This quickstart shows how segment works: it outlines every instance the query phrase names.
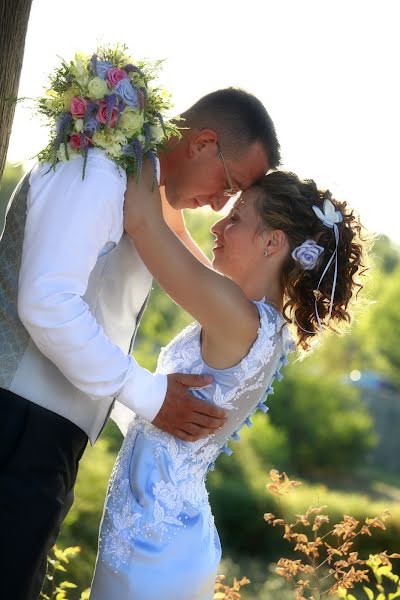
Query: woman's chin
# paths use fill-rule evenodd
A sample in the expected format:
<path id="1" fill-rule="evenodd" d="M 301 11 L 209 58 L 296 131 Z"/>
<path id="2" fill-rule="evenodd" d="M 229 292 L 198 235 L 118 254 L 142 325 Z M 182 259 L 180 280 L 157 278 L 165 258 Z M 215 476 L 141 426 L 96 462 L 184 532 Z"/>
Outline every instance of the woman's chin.
<path id="1" fill-rule="evenodd" d="M 214 256 L 212 260 L 212 266 L 214 270 L 222 274 L 223 274 L 223 272 L 221 262 L 214 254 Z"/>
<path id="2" fill-rule="evenodd" d="M 212 266 L 214 270 L 223 275 L 227 277 L 230 277 L 229 273 L 228 273 L 224 267 L 223 262 L 222 260 L 218 260 L 218 258 L 214 256 L 213 260 L 212 261 Z"/>

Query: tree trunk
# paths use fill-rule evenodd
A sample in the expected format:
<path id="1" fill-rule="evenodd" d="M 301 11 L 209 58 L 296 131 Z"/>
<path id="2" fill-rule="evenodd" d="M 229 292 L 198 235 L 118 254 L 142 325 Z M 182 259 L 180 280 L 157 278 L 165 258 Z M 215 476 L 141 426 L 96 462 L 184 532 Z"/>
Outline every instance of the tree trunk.
<path id="1" fill-rule="evenodd" d="M 4 169 L 16 104 L 10 100 L 17 97 L 24 52 L 25 41 L 32 0 L 0 0 L 0 181 Z"/>

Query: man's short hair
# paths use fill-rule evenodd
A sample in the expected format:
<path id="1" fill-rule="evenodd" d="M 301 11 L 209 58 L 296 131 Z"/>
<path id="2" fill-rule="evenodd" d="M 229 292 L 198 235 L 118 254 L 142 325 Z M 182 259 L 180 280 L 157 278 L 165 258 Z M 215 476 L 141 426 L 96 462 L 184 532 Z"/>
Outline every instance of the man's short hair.
<path id="1" fill-rule="evenodd" d="M 240 158 L 247 147 L 256 142 L 260 143 L 268 156 L 270 168 L 277 168 L 280 162 L 280 147 L 273 122 L 262 103 L 253 95 L 241 89 L 231 87 L 213 92 L 204 96 L 183 114 L 189 127 L 208 128 L 215 130 L 219 137 L 219 141 L 223 150 L 229 157 Z"/>

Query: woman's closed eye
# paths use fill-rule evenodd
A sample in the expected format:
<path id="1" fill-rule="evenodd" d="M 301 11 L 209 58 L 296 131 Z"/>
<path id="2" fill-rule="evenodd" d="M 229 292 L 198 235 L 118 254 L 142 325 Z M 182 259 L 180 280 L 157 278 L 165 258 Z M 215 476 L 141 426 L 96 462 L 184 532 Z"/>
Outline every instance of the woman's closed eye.
<path id="1" fill-rule="evenodd" d="M 239 216 L 236 210 L 232 210 L 230 214 L 228 216 L 228 220 L 231 222 L 235 222 L 239 220 Z"/>

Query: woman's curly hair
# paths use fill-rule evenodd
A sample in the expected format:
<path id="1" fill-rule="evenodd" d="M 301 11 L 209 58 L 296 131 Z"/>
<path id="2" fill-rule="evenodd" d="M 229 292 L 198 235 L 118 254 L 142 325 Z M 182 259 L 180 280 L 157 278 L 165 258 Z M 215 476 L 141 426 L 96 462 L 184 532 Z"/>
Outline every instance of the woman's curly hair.
<path id="1" fill-rule="evenodd" d="M 322 327 L 340 333 L 339 325 L 350 322 L 351 318 L 349 310 L 350 301 L 355 300 L 362 287 L 359 278 L 366 270 L 366 263 L 368 240 L 358 217 L 346 203 L 335 200 L 329 191 L 319 190 L 313 180 L 301 180 L 291 172 L 275 171 L 262 178 L 256 185 L 259 191 L 256 201 L 256 207 L 263 226 L 281 230 L 286 234 L 290 248 L 282 273 L 282 287 L 284 294 L 284 304 L 283 313 L 287 320 L 296 327 L 298 344 L 304 351 L 310 350 L 310 340 L 321 332 L 314 307 L 316 302 Z M 337 224 L 339 232 L 339 240 L 337 253 L 338 265 L 337 281 L 334 295 L 331 319 L 328 319 L 335 267 L 333 260 L 317 291 L 320 278 L 335 250 L 336 244 L 334 230 L 328 227 L 317 217 L 312 208 L 314 204 L 322 210 L 325 199 L 330 200 L 336 209 L 342 213 L 343 221 Z M 293 250 L 305 241 L 311 239 L 324 249 L 314 269 L 306 270 L 291 255 Z"/>

